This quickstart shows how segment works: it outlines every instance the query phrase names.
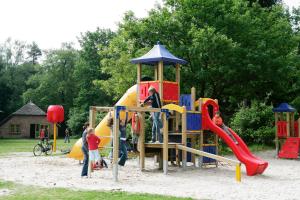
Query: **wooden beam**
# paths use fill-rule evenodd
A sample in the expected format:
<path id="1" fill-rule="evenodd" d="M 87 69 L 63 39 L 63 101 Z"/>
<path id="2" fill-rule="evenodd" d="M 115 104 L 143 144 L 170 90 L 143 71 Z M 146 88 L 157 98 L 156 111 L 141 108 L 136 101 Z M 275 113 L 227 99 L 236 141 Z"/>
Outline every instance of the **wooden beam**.
<path id="1" fill-rule="evenodd" d="M 178 64 L 176 64 L 176 81 L 178 84 L 178 94 L 180 97 L 180 65 Z"/>
<path id="2" fill-rule="evenodd" d="M 140 62 L 137 66 L 137 105 L 140 106 L 140 84 L 142 77 L 142 65 Z"/>
<path id="3" fill-rule="evenodd" d="M 131 112 L 161 112 L 161 109 L 159 108 L 143 107 L 136 107 L 128 106 L 127 108 L 126 106 L 126 111 Z"/>
<path id="4" fill-rule="evenodd" d="M 290 113 L 287 112 L 286 114 L 287 120 L 287 137 L 288 139 L 291 135 L 290 132 L 291 134 L 290 125 Z"/>
<path id="5" fill-rule="evenodd" d="M 115 108 L 114 110 L 113 133 L 113 177 L 115 182 L 119 181 L 118 180 L 118 168 L 119 150 L 119 119 L 117 114 L 117 110 Z"/>
<path id="6" fill-rule="evenodd" d="M 198 150 L 182 145 L 177 145 L 177 148 L 181 150 L 185 151 L 198 155 L 206 157 L 220 161 L 225 162 L 231 165 L 236 166 L 238 164 L 240 164 L 240 161 L 235 160 L 227 158 L 217 155 L 213 154 Z"/>
<path id="7" fill-rule="evenodd" d="M 96 124 L 96 111 L 92 106 L 89 111 L 89 121 L 90 127 L 95 128 Z"/>
<path id="8" fill-rule="evenodd" d="M 162 113 L 163 121 L 163 169 L 165 176 L 168 172 L 168 120 L 166 114 L 167 113 Z"/>
<path id="9" fill-rule="evenodd" d="M 154 81 L 157 81 L 158 79 L 158 65 L 155 65 L 154 68 Z"/>
<path id="10" fill-rule="evenodd" d="M 195 111 L 195 103 L 196 95 L 196 91 L 195 87 L 192 87 L 191 90 L 191 111 Z"/>
<path id="11" fill-rule="evenodd" d="M 186 117 L 187 119 L 186 114 L 186 107 L 184 106 L 183 105 L 182 121 L 182 143 L 185 147 L 187 144 L 187 134 L 186 131 L 187 133 Z M 187 152 L 184 150 L 182 150 L 182 164 L 183 168 L 186 168 L 187 164 Z"/>
<path id="12" fill-rule="evenodd" d="M 161 101 L 162 103 L 163 101 L 163 61 L 160 61 L 158 64 L 158 71 L 159 87 L 159 91 L 158 91 L 160 95 Z"/>
<path id="13" fill-rule="evenodd" d="M 114 107 L 108 107 L 94 106 L 90 106 L 90 110 L 93 109 L 94 111 L 101 112 L 109 112 L 114 110 Z"/>
<path id="14" fill-rule="evenodd" d="M 139 162 L 140 160 L 140 170 L 144 170 L 145 166 L 145 114 L 143 113 L 141 113 L 140 120 L 140 130 L 139 141 L 138 139 L 139 143 L 140 158 Z"/>
<path id="15" fill-rule="evenodd" d="M 290 118 L 291 116 L 290 123 L 290 133 L 293 138 L 295 136 L 294 125 L 294 121 L 295 123 L 294 119 L 295 115 L 293 111 L 291 114 L 290 112 Z"/>
<path id="16" fill-rule="evenodd" d="M 297 121 L 298 123 L 298 138 L 300 138 L 300 116 Z"/>
<path id="17" fill-rule="evenodd" d="M 278 119 L 278 114 L 276 111 L 274 115 L 275 117 L 275 140 L 276 154 L 276 159 L 278 157 L 279 149 L 279 144 L 277 131 L 278 131 L 277 125 Z"/>

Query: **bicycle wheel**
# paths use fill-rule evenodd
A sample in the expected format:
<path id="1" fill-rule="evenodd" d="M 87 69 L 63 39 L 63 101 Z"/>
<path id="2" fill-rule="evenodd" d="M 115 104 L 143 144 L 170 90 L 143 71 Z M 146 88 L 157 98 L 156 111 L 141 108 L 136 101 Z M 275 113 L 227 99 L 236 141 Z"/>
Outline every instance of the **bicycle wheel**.
<path id="1" fill-rule="evenodd" d="M 53 144 L 51 143 L 49 143 L 46 148 L 47 148 L 45 152 L 46 155 L 51 155 L 53 151 Z"/>
<path id="2" fill-rule="evenodd" d="M 34 156 L 40 156 L 42 154 L 43 150 L 40 144 L 38 144 L 34 146 L 33 151 Z"/>

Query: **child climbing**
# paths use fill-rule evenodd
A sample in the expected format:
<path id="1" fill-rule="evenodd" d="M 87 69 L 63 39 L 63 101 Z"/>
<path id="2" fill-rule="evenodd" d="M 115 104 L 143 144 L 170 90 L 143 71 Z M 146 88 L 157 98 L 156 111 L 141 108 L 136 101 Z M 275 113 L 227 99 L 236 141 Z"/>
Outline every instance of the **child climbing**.
<path id="1" fill-rule="evenodd" d="M 100 139 L 96 136 L 93 128 L 89 128 L 87 132 L 87 136 L 86 137 L 88 145 L 89 151 L 89 159 L 91 163 L 92 167 L 93 165 L 92 169 L 95 168 L 96 164 L 96 163 L 100 163 L 100 157 L 98 149 L 98 146 L 100 142 Z"/>
<path id="2" fill-rule="evenodd" d="M 163 141 L 162 136 L 160 132 L 160 130 L 162 127 L 162 123 L 160 119 L 160 112 L 152 112 L 151 115 L 153 120 L 152 131 L 152 141 L 153 143 L 157 141 L 157 138 L 160 143 L 164 142 Z M 150 86 L 148 90 L 149 95 L 144 101 L 141 105 L 143 106 L 145 104 L 150 101 L 151 103 L 151 107 L 154 108 L 161 108 L 162 106 L 160 99 L 160 95 L 159 94 L 154 87 Z"/>
<path id="3" fill-rule="evenodd" d="M 119 128 L 120 132 L 119 151 L 120 149 L 120 159 L 118 163 L 120 166 L 124 166 L 127 159 L 128 153 L 127 155 L 126 138 L 126 130 L 128 118 L 128 114 L 126 111 L 126 117 L 124 121 L 122 120 L 120 120 Z"/>
<path id="4" fill-rule="evenodd" d="M 126 119 L 124 120 L 120 120 L 119 127 L 119 133 L 120 131 L 119 138 L 119 158 L 120 158 L 118 163 L 120 166 L 124 166 L 127 159 L 127 155 L 126 138 L 126 128 L 128 120 L 128 113 L 126 113 Z M 107 121 L 107 126 L 109 126 L 111 130 L 111 135 L 113 135 L 113 118 L 111 117 L 109 117 Z M 112 160 L 113 153 L 113 150 L 112 149 L 109 156 Z M 113 140 L 111 140 L 111 148 L 113 145 Z"/>
<path id="5" fill-rule="evenodd" d="M 213 118 L 213 122 L 218 126 L 224 130 L 231 138 L 236 144 L 238 144 L 237 140 L 234 137 L 229 130 L 227 126 L 223 123 L 223 119 L 222 119 L 220 111 L 217 111 L 214 116 Z"/>

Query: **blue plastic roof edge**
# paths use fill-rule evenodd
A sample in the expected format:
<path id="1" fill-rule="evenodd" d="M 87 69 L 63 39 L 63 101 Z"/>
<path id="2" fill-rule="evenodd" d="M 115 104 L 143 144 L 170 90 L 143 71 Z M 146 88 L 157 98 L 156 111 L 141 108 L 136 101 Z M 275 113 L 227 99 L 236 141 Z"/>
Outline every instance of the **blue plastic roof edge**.
<path id="1" fill-rule="evenodd" d="M 293 107 L 287 103 L 282 103 L 277 107 L 272 109 L 273 112 L 296 112 L 297 110 Z"/>
<path id="2" fill-rule="evenodd" d="M 131 63 L 136 64 L 140 63 L 143 64 L 150 65 L 154 65 L 158 63 L 156 62 L 163 61 L 165 65 L 182 64 L 187 64 L 188 62 L 182 59 L 177 57 L 172 54 L 162 45 L 158 42 L 157 41 L 157 45 L 153 45 L 155 46 L 148 52 L 144 55 L 140 57 L 132 59 L 131 58 Z"/>

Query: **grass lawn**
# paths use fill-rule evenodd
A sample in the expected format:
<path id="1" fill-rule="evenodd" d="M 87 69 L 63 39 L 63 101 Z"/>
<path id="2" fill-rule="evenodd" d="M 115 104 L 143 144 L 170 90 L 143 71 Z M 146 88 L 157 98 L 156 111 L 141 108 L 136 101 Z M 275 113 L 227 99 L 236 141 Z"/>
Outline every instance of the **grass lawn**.
<path id="1" fill-rule="evenodd" d="M 69 199 L 76 200 L 81 200 L 85 199 L 94 200 L 102 199 L 109 200 L 151 200 L 164 200 L 164 199 L 168 200 L 185 199 L 187 200 L 192 198 L 178 198 L 158 195 L 142 194 L 133 194 L 125 192 L 112 192 L 94 191 L 72 190 L 65 189 L 61 188 L 56 188 L 52 189 L 36 187 L 32 186 L 26 186 L 9 182 L 0 181 L 0 189 L 7 189 L 11 190 L 11 194 L 4 196 L 0 196 L 0 200 L 33 200 L 31 199 L 40 200 L 46 200 L 50 199 L 61 200 L 65 200 Z"/>
<path id="2" fill-rule="evenodd" d="M 33 148 L 39 141 L 40 140 L 34 139 L 0 139 L 0 156 L 8 153 L 19 152 L 32 152 Z M 58 139 L 57 142 L 57 152 L 59 153 L 61 149 L 71 148 L 73 145 L 77 140 L 78 139 L 71 139 L 70 143 L 64 143 L 64 140 L 62 139 Z"/>

